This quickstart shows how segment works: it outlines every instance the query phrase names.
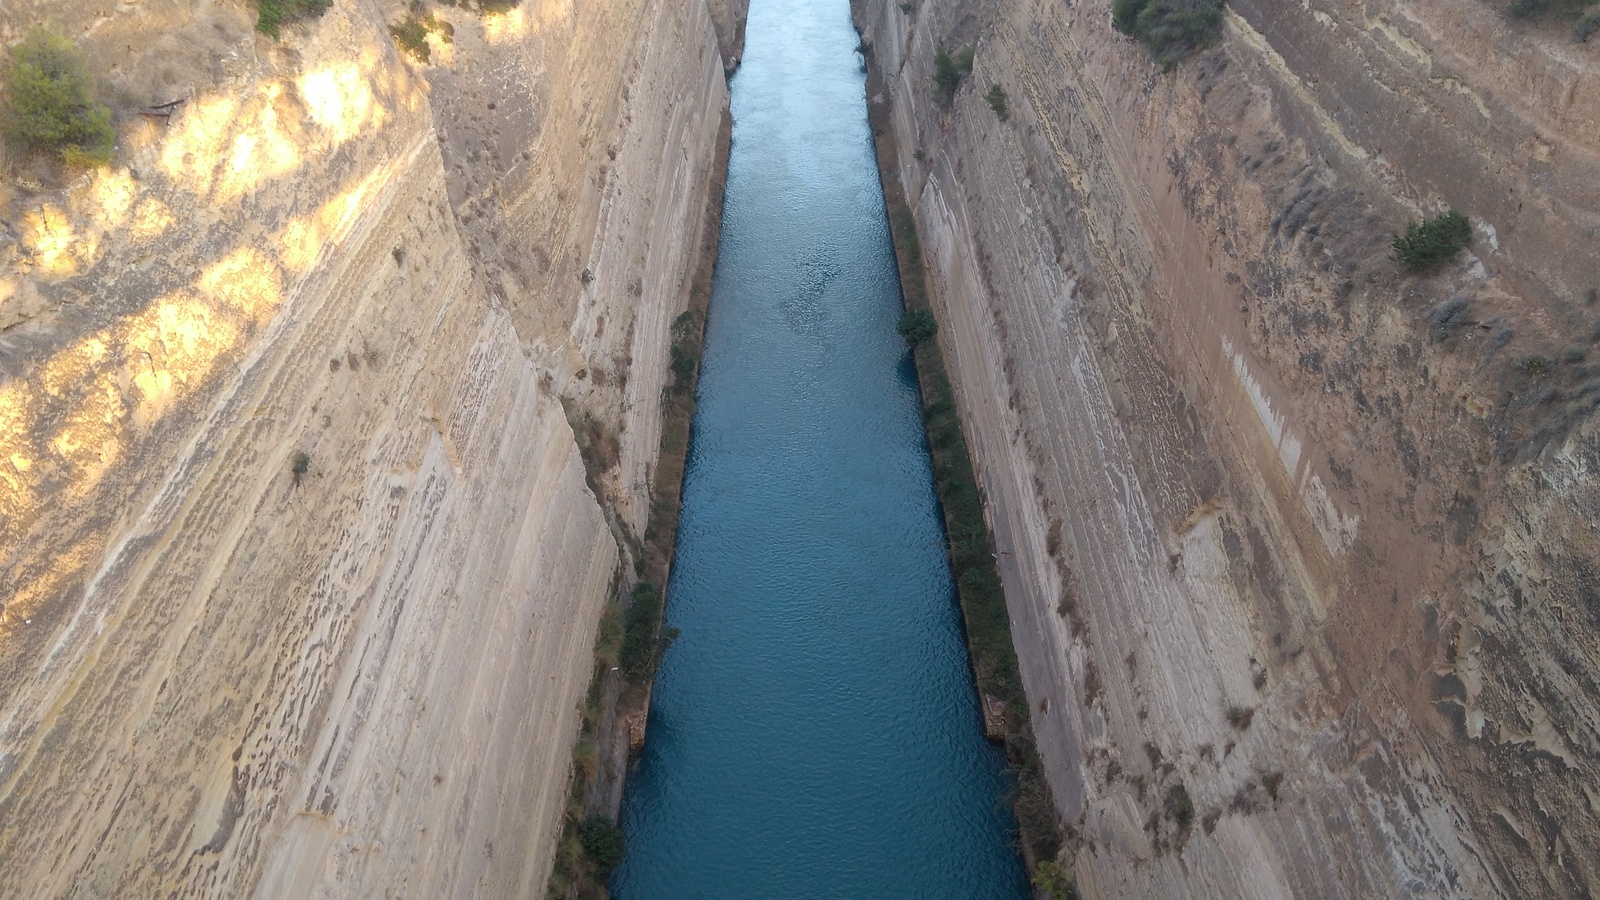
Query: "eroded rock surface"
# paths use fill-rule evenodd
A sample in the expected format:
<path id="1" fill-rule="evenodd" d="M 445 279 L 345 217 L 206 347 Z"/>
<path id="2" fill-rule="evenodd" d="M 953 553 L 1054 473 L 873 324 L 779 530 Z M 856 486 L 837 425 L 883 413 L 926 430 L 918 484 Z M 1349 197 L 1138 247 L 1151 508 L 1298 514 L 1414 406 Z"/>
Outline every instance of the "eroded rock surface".
<path id="1" fill-rule="evenodd" d="M 531 896 L 542 894 L 562 816 L 580 699 L 590 677 L 596 620 L 628 541 L 645 527 L 671 321 L 685 303 L 726 96 L 714 27 L 699 1 L 631 0 L 582 5 L 532 0 L 501 16 L 440 8 L 455 30 L 424 65 L 401 56 L 385 29 L 406 7 L 339 2 L 317 23 L 287 27 L 280 43 L 256 34 L 248 4 L 152 0 L 100 9 L 29 0 L 0 7 L 0 37 L 51 18 L 89 50 L 120 120 L 117 165 L 57 186 L 17 170 L 0 191 L 0 421 L 0 896 Z M 587 473 L 570 421 L 603 438 L 606 451 Z"/>
<path id="2" fill-rule="evenodd" d="M 855 10 L 875 66 L 869 92 L 916 216 L 948 357 L 989 506 L 1037 733 L 1063 819 L 1077 829 L 1070 858 L 1087 896 L 1587 896 L 1600 889 L 1600 651 L 1600 481 L 1600 373 L 1595 290 L 1600 273 L 1600 47 L 1572 43 L 1556 25 L 1512 26 L 1485 3 L 1230 3 L 1219 43 L 1164 75 L 1144 47 L 1112 31 L 1108 3 L 864 2 Z M 1467 212 L 1477 229 L 1472 251 L 1432 278 L 1405 276 L 1390 257 L 1390 234 L 1450 205 Z M 946 110 L 936 101 L 932 64 L 938 45 L 975 49 L 975 66 Z M 1007 93 L 1009 118 L 1001 121 L 983 97 L 994 83 Z"/>

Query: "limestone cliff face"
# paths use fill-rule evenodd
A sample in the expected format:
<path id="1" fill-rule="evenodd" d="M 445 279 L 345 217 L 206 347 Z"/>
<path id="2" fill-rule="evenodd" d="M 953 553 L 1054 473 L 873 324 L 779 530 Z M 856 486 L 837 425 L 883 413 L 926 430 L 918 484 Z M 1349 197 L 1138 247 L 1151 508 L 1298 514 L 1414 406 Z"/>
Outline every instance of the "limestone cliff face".
<path id="1" fill-rule="evenodd" d="M 685 301 L 726 94 L 710 13 L 697 0 L 528 1 L 504 16 L 443 9 L 456 31 L 425 66 L 400 57 L 385 29 L 405 5 L 340 1 L 317 23 L 287 29 L 281 44 L 254 34 L 247 4 L 151 0 L 104 10 L 28 0 L 0 7 L 0 36 L 52 18 L 93 53 L 121 119 L 117 165 L 57 188 L 16 170 L 0 191 L 0 445 L 0 896 L 532 896 L 543 892 L 564 803 L 579 699 L 590 677 L 596 620 L 628 535 L 642 532 L 659 429 L 669 324 Z M 609 459 L 587 479 L 568 416 L 608 437 Z M 181 99 L 170 119 L 139 110 Z"/>
<path id="2" fill-rule="evenodd" d="M 917 218 L 947 352 L 986 494 L 1039 740 L 1063 819 L 1077 828 L 1073 862 L 1085 893 L 1097 896 L 1576 896 L 1600 891 L 1600 650 L 1600 439 L 1595 290 L 1600 271 L 1600 51 L 1554 29 L 1512 28 L 1487 4 L 1231 2 L 1219 44 L 1163 75 L 1143 47 L 1113 32 L 1107 2 L 864 1 L 856 9 L 875 67 L 871 93 Z M 1391 232 L 1450 205 L 1469 213 L 1477 231 L 1472 252 L 1433 278 L 1406 277 L 1388 257 Z M 935 100 L 932 63 L 938 44 L 975 48 L 975 67 L 946 111 Z M 983 99 L 993 83 L 1007 92 L 1010 117 L 1002 122 Z"/>

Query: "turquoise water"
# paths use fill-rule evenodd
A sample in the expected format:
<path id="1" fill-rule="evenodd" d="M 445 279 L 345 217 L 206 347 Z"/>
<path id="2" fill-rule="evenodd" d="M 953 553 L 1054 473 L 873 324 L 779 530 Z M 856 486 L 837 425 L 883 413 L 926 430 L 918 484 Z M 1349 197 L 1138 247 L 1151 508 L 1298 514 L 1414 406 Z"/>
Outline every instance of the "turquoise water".
<path id="1" fill-rule="evenodd" d="M 894 329 L 902 304 L 866 115 L 864 81 L 846 0 L 753 0 L 744 61 L 732 85 L 735 123 L 725 209 L 667 618 L 682 631 L 659 670 L 645 751 L 630 777 L 622 815 L 629 850 L 611 885 L 617 898 L 1021 898 L 1028 892 L 1012 839 L 1003 754 L 984 741 L 949 573 L 910 358 Z"/>

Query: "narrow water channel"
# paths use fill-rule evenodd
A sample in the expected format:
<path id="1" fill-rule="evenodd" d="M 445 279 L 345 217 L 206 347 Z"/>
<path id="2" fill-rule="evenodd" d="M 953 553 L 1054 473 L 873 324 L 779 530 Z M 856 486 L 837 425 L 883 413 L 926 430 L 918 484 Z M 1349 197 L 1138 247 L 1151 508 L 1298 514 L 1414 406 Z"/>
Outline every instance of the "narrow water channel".
<path id="1" fill-rule="evenodd" d="M 1028 889 L 1012 844 L 1003 755 L 984 741 L 954 597 L 909 354 L 893 328 L 901 311 L 900 291 L 866 116 L 864 80 L 846 0 L 752 0 L 743 65 L 732 82 L 734 129 L 724 216 L 667 617 L 681 632 L 659 671 L 646 748 L 628 782 L 623 818 L 629 851 L 611 886 L 617 898 L 1021 898 Z"/>

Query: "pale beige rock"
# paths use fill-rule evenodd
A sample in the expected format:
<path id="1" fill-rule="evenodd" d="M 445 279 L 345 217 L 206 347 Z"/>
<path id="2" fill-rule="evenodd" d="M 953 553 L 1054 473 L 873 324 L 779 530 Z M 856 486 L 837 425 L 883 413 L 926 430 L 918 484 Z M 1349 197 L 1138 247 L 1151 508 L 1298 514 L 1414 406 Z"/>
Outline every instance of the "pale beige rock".
<path id="1" fill-rule="evenodd" d="M 1589 370 L 1568 362 L 1531 377 L 1518 360 L 1592 343 L 1596 311 L 1582 299 L 1596 278 L 1600 172 L 1596 48 L 1571 44 L 1555 26 L 1509 27 L 1488 4 L 1230 3 L 1221 43 L 1163 75 L 1142 46 L 1111 31 L 1108 3 L 898 3 L 869 0 L 856 9 L 884 80 L 873 102 L 888 104 L 900 178 L 915 209 L 947 355 L 999 545 L 1001 570 L 1040 747 L 1064 819 L 1080 829 L 1073 863 L 1086 896 L 1567 896 L 1600 890 L 1593 797 L 1600 796 L 1600 662 L 1590 637 L 1600 625 L 1596 426 Z M 1388 257 L 1390 232 L 1451 203 L 1475 218 L 1474 251 L 1434 279 L 1404 278 Z M 931 61 L 937 44 L 975 47 L 975 68 L 947 113 L 934 104 Z M 1196 811 L 1187 834 L 1163 806 L 1181 782 Z M 982 96 L 996 82 L 1009 94 L 1010 121 L 1000 122 Z"/>
<path id="2" fill-rule="evenodd" d="M 530 896 L 542 894 L 558 834 L 599 611 L 620 564 L 618 533 L 644 528 L 670 322 L 685 301 L 726 94 L 711 19 L 699 1 L 637 0 L 585 6 L 530 0 L 506 17 L 446 10 L 456 34 L 427 67 L 400 59 L 384 27 L 404 9 L 339 3 L 318 23 L 288 28 L 281 44 L 255 34 L 245 5 L 148 0 L 103 11 L 28 1 L 0 8 L 0 35 L 12 37 L 48 14 L 87 46 L 118 99 L 121 135 L 114 168 L 2 197 L 18 250 L 8 262 L 0 361 L 0 896 Z M 604 488 L 615 522 L 591 493 L 560 395 L 619 435 L 620 461 Z M 136 110 L 176 98 L 185 100 L 167 123 Z M 574 354 L 612 377 L 579 379 L 566 361 Z"/>

